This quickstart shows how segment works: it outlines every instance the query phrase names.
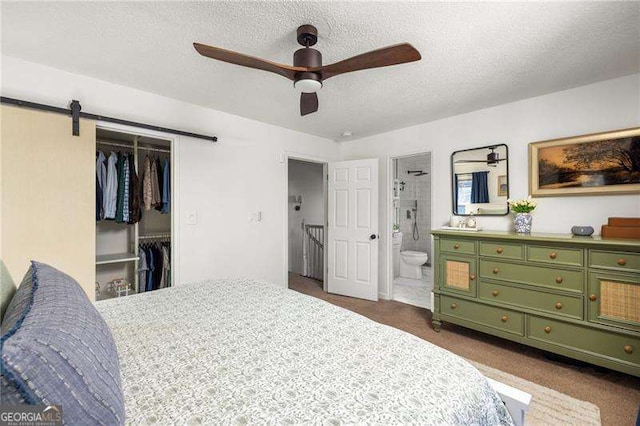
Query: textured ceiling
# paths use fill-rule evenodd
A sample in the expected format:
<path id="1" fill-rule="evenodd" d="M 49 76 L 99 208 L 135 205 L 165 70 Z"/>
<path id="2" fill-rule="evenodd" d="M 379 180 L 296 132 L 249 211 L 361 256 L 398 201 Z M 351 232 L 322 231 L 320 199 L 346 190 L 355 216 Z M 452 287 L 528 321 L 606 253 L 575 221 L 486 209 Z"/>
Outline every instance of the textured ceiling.
<path id="1" fill-rule="evenodd" d="M 490 106 L 625 75 L 640 71 L 640 2 L 502 3 L 236 2 L 117 2 L 83 3 L 74 2 L 2 3 L 2 50 L 4 54 L 82 74 L 339 141 L 344 130 L 351 130 L 356 138 L 413 125 Z M 318 47 L 326 64 L 373 49 L 405 41 L 412 43 L 423 55 L 420 62 L 342 75 L 328 80 L 319 94 L 320 112 L 303 117 L 299 117 L 299 96 L 289 80 L 274 74 L 239 67 L 200 57 L 191 46 L 194 40 L 291 65 L 296 48 L 295 29 L 308 22 L 319 29 Z"/>

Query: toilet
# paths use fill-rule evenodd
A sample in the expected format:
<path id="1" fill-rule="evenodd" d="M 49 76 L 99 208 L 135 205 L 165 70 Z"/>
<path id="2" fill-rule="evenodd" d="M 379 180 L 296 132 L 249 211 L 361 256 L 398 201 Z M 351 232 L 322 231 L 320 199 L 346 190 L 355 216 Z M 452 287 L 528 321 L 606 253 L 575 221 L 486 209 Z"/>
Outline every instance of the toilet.
<path id="1" fill-rule="evenodd" d="M 428 259 L 428 255 L 426 252 L 412 251 L 400 251 L 400 276 L 405 278 L 418 279 L 418 280 L 422 279 L 422 266 Z"/>

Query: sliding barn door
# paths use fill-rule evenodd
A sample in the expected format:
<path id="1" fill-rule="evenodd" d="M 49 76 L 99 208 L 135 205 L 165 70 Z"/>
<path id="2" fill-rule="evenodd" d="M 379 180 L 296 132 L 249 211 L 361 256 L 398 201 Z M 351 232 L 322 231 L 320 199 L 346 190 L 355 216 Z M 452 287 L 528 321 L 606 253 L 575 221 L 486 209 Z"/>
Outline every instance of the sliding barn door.
<path id="1" fill-rule="evenodd" d="M 95 297 L 95 122 L 81 119 L 80 126 L 80 136 L 72 136 L 72 119 L 63 115 L 2 105 L 0 109 L 1 130 L 0 163 L 1 167 L 0 254 L 10 277 L 17 286 L 26 272 L 31 259 L 47 263 L 69 274 L 79 282 L 93 301 Z"/>
<path id="2" fill-rule="evenodd" d="M 329 292 L 354 297 L 378 301 L 378 248 L 379 242 L 378 229 L 378 159 L 373 159 L 329 163 L 328 194 L 328 273 L 327 288 Z"/>

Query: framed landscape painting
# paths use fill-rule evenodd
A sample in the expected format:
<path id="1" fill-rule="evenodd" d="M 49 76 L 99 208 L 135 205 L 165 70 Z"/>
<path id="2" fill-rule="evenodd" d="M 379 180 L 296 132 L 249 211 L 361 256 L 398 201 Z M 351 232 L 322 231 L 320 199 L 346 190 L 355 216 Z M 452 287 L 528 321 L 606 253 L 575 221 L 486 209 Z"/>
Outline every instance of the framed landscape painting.
<path id="1" fill-rule="evenodd" d="M 635 193 L 640 193 L 640 128 L 629 129 L 530 143 L 529 146 L 529 175 L 530 194 L 537 197 L 548 196 Z"/>

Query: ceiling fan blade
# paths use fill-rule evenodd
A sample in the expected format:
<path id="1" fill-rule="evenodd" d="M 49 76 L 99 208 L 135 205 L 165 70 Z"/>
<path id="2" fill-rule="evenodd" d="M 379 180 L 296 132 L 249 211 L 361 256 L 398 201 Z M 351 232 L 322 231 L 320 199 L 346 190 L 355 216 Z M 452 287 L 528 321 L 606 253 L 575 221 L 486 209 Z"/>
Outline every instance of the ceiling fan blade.
<path id="1" fill-rule="evenodd" d="M 285 77 L 293 81 L 296 73 L 307 71 L 307 67 L 296 67 L 280 64 L 255 57 L 220 48 L 197 43 L 193 43 L 195 50 L 203 56 L 214 59 L 246 67 L 263 70 L 275 73 Z"/>
<path id="2" fill-rule="evenodd" d="M 355 56 L 339 62 L 318 68 L 312 68 L 311 71 L 319 71 L 322 75 L 322 79 L 325 80 L 336 75 L 361 70 L 388 66 L 416 61 L 422 59 L 420 54 L 410 43 L 403 43 L 379 49 Z"/>
<path id="3" fill-rule="evenodd" d="M 306 115 L 318 111 L 318 98 L 316 93 L 301 93 L 300 104 L 300 112 L 302 117 Z"/>

